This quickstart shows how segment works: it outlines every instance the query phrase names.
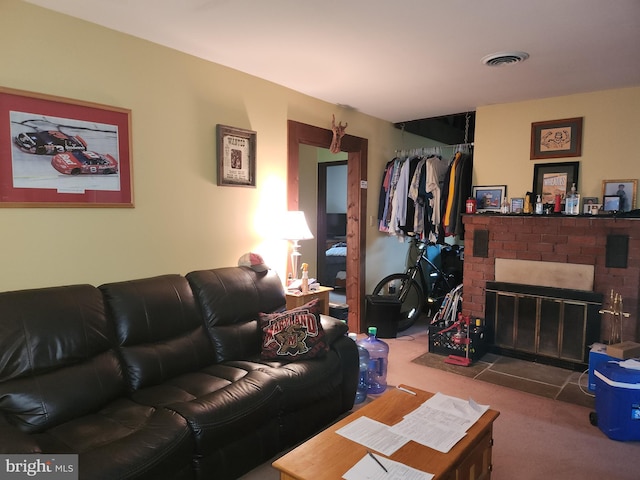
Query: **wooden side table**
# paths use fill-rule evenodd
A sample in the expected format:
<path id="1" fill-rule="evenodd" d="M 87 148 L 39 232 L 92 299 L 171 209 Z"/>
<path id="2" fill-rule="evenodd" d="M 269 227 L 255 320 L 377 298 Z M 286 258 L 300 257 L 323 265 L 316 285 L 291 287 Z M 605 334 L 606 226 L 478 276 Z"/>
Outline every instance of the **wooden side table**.
<path id="1" fill-rule="evenodd" d="M 321 286 L 317 289 L 306 294 L 297 294 L 286 292 L 286 309 L 292 309 L 301 306 L 316 298 L 319 299 L 321 314 L 329 315 L 329 292 L 334 289 L 330 287 Z"/>

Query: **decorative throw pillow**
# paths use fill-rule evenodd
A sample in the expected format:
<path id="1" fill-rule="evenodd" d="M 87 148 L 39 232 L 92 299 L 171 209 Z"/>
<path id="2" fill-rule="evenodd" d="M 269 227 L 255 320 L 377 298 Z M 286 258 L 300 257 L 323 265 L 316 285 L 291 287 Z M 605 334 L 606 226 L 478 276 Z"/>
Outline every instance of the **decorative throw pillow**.
<path id="1" fill-rule="evenodd" d="M 269 314 L 260 313 L 260 324 L 262 331 L 262 345 L 261 358 L 269 360 L 290 360 L 307 359 L 325 355 L 328 349 L 325 339 L 325 334 L 320 321 L 320 314 L 317 298 L 304 305 L 287 311 Z"/>

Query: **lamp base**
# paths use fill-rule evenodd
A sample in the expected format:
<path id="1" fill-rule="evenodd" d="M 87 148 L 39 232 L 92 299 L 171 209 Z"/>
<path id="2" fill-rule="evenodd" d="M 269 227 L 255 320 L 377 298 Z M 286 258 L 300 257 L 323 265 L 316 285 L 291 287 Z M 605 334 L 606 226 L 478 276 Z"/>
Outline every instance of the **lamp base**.
<path id="1" fill-rule="evenodd" d="M 299 263 L 301 255 L 299 251 L 299 246 L 298 241 L 294 241 L 292 248 L 293 250 L 291 254 L 292 274 L 292 278 L 296 281 L 299 277 L 298 278 L 299 267 Z"/>

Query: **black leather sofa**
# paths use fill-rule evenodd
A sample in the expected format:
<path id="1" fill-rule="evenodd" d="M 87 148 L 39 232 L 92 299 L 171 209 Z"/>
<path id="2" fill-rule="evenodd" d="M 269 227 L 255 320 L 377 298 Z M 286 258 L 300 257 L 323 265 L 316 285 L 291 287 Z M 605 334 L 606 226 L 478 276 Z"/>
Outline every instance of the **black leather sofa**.
<path id="1" fill-rule="evenodd" d="M 238 477 L 283 450 L 308 437 L 353 407 L 358 374 L 358 353 L 354 342 L 346 337 L 346 324 L 323 314 L 321 320 L 330 348 L 324 357 L 288 362 L 260 360 L 261 336 L 259 313 L 284 310 L 285 299 L 281 281 L 273 271 L 258 273 L 246 267 L 230 267 L 105 284 L 101 286 L 77 285 L 0 293 L 0 454 L 78 454 L 80 479 L 222 479 Z"/>

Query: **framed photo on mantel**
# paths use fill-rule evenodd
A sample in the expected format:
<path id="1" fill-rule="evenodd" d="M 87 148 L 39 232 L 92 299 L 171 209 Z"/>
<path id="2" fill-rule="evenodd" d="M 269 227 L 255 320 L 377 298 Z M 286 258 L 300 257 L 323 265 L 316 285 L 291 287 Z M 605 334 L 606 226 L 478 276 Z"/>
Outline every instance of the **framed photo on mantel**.
<path id="1" fill-rule="evenodd" d="M 570 190 L 574 182 L 578 189 L 578 182 L 579 162 L 560 162 L 558 163 L 535 164 L 534 169 L 534 176 L 532 190 L 534 195 L 541 195 L 542 203 L 553 203 L 556 195 L 560 194 L 563 199 Z"/>

